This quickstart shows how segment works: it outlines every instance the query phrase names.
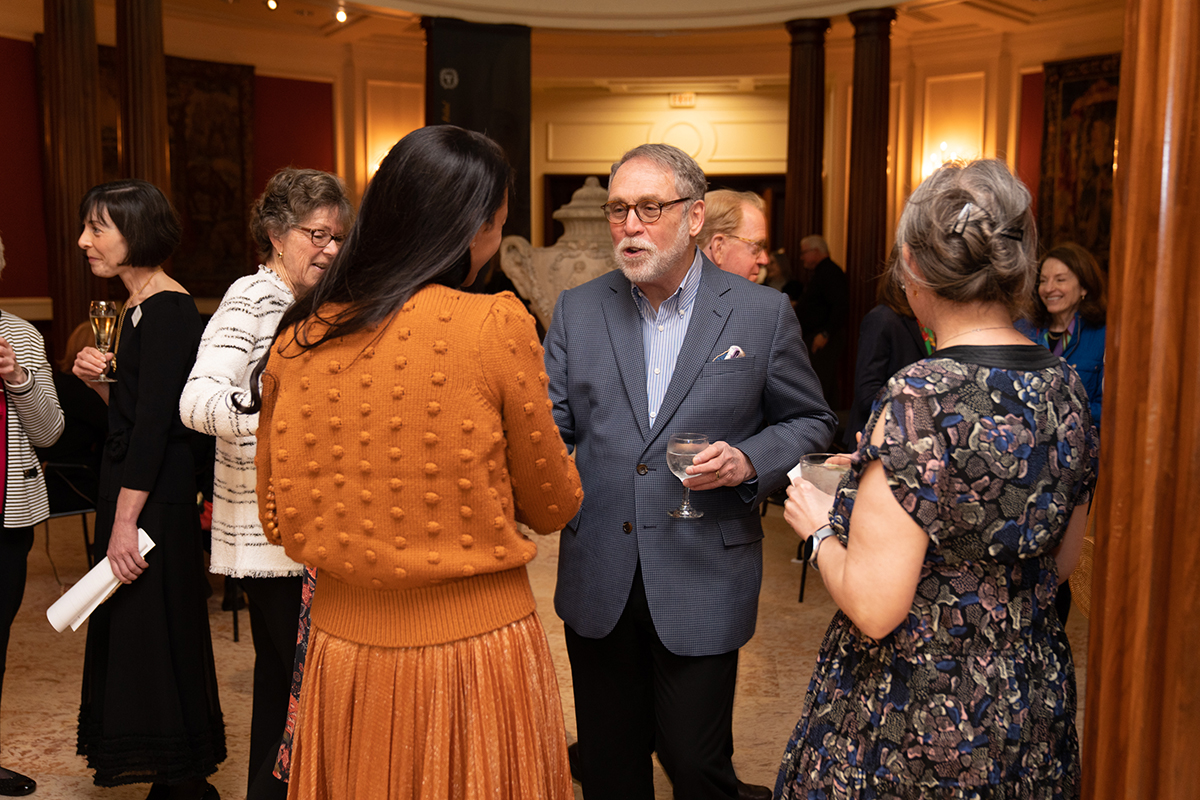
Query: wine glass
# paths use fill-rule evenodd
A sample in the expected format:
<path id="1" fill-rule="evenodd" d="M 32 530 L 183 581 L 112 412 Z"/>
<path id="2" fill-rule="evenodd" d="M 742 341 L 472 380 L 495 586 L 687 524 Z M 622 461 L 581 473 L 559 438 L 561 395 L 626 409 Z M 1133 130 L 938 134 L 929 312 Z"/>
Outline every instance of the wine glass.
<path id="1" fill-rule="evenodd" d="M 91 302 L 89 310 L 89 318 L 92 330 L 95 337 L 95 346 L 103 354 L 107 354 L 112 346 L 118 315 L 117 305 L 113 302 L 100 300 Z M 116 382 L 110 375 L 111 367 L 107 365 L 105 369 L 94 382 Z"/>
<path id="2" fill-rule="evenodd" d="M 693 457 L 708 447 L 709 441 L 706 435 L 691 433 L 678 433 L 670 436 L 667 448 L 667 463 L 672 473 L 682 481 L 694 476 L 686 474 L 686 468 L 693 465 Z M 695 519 L 703 516 L 703 512 L 690 505 L 690 490 L 684 485 L 684 496 L 679 508 L 669 511 L 669 516 L 681 519 Z"/>

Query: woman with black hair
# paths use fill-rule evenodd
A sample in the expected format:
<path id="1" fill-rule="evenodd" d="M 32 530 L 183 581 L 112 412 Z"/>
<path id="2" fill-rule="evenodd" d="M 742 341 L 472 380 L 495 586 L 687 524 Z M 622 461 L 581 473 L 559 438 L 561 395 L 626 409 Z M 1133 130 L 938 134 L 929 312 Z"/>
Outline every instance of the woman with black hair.
<path id="1" fill-rule="evenodd" d="M 323 280 L 284 314 L 263 375 L 256 465 L 264 533 L 321 574 L 312 603 L 312 626 L 292 756 L 289 798 L 573 798 L 557 682 L 525 569 L 537 548 L 517 527 L 518 519 L 540 534 L 558 530 L 577 513 L 583 492 L 551 414 L 541 349 L 533 320 L 513 294 L 475 295 L 464 292 L 499 246 L 513 174 L 499 146 L 485 136 L 450 126 L 431 126 L 404 137 L 385 158 L 366 193 L 355 225 Z"/>
<path id="2" fill-rule="evenodd" d="M 109 433 L 102 462 L 94 550 L 97 561 L 107 556 L 114 574 L 124 585 L 89 619 L 78 734 L 78 750 L 95 772 L 94 781 L 100 787 L 152 782 L 151 798 L 216 800 L 218 791 L 204 780 L 227 755 L 206 606 L 206 586 L 191 433 L 178 418 L 178 400 L 194 360 L 203 327 L 193 299 L 161 266 L 179 244 L 181 230 L 175 211 L 157 188 L 143 181 L 122 180 L 93 187 L 80 204 L 83 231 L 78 241 L 96 277 L 119 277 L 130 293 L 118 321 L 112 354 L 85 347 L 76 357 L 73 373 L 98 392 L 109 405 Z M 143 557 L 138 550 L 138 528 L 144 529 L 157 546 Z M 111 361 L 115 383 L 95 382 Z"/>

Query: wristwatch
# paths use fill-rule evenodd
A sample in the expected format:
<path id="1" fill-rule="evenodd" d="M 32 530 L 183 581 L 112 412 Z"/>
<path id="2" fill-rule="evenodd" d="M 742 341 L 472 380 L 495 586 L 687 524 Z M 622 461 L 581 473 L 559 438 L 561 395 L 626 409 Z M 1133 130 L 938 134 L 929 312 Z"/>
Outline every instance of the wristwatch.
<path id="1" fill-rule="evenodd" d="M 810 538 L 812 544 L 812 548 L 809 561 L 813 568 L 819 570 L 817 560 L 821 543 L 835 533 L 831 526 L 825 525 L 813 533 Z"/>

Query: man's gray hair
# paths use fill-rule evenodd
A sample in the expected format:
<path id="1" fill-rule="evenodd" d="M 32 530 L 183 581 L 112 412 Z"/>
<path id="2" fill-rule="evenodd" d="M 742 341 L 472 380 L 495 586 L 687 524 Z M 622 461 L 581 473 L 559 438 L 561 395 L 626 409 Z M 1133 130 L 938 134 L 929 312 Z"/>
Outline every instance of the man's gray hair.
<path id="1" fill-rule="evenodd" d="M 801 250 L 815 249 L 820 253 L 827 257 L 829 256 L 829 249 L 826 241 L 821 235 L 812 235 L 804 237 L 801 241 Z"/>
<path id="2" fill-rule="evenodd" d="M 613 164 L 610 174 L 610 186 L 619 168 L 627 162 L 637 158 L 643 158 L 672 173 L 679 198 L 685 198 L 692 201 L 702 199 L 707 188 L 707 181 L 703 171 L 695 160 L 676 147 L 665 144 L 644 144 L 627 151 L 619 161 Z"/>

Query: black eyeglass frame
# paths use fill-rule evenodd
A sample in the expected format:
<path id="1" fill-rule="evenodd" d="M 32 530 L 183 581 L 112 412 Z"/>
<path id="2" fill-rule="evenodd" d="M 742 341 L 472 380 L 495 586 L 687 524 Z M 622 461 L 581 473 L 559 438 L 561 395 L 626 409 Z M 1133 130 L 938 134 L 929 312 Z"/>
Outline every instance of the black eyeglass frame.
<path id="1" fill-rule="evenodd" d="M 346 240 L 346 234 L 335 235 L 324 229 L 314 229 L 296 225 L 295 229 L 306 232 L 315 247 L 326 248 L 331 240 L 340 245 Z M 325 237 L 329 238 L 322 242 L 317 241 L 319 235 Z"/>
<path id="2" fill-rule="evenodd" d="M 643 201 L 633 204 L 614 202 L 606 203 L 600 207 L 604 212 L 609 224 L 621 224 L 625 222 L 631 209 L 643 224 L 653 224 L 661 218 L 663 211 L 669 207 L 677 204 L 694 200 L 694 198 L 685 197 L 662 203 L 654 201 Z M 658 213 L 648 220 L 643 214 L 648 213 L 647 206 L 658 206 Z M 612 216 L 617 213 L 617 208 L 621 209 L 619 219 Z"/>

